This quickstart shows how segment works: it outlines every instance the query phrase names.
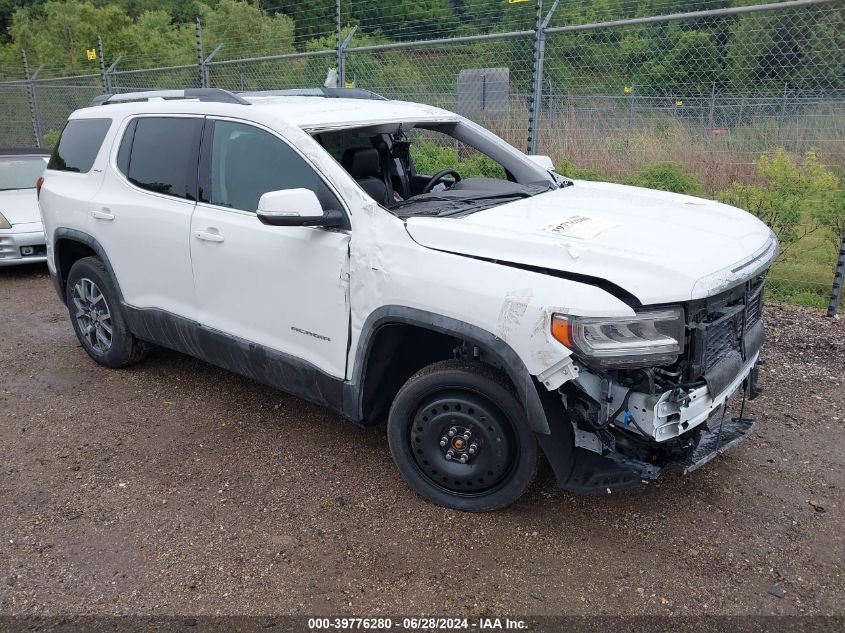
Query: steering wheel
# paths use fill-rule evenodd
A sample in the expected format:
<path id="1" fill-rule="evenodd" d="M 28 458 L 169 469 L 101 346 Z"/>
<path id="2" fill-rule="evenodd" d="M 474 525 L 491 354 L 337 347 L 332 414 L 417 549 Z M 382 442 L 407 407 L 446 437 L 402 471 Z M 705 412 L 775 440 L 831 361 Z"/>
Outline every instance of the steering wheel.
<path id="1" fill-rule="evenodd" d="M 421 193 L 424 194 L 430 193 L 433 188 L 447 176 L 452 176 L 455 184 L 461 180 L 460 174 L 456 170 L 448 168 L 450 169 L 444 169 L 433 175 L 423 188 Z"/>

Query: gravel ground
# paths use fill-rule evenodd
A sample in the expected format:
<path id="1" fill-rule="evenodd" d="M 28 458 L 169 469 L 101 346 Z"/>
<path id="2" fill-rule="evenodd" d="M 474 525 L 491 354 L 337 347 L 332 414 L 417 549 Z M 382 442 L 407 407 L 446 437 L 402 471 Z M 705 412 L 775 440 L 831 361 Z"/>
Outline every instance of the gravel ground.
<path id="1" fill-rule="evenodd" d="M 117 372 L 94 365 L 76 343 L 66 314 L 41 267 L 0 271 L 0 614 L 358 614 L 454 615 L 505 614 L 845 614 L 845 320 L 831 322 L 812 310 L 777 305 L 766 308 L 769 337 L 761 379 L 765 393 L 748 408 L 759 421 L 759 432 L 733 452 L 687 477 L 672 473 L 642 490 L 605 497 L 578 497 L 556 490 L 551 479 L 540 483 L 516 506 L 495 514 L 467 515 L 429 505 L 409 491 L 390 461 L 384 428 L 360 429 L 319 408 L 182 355 L 161 351 L 139 366 Z"/>

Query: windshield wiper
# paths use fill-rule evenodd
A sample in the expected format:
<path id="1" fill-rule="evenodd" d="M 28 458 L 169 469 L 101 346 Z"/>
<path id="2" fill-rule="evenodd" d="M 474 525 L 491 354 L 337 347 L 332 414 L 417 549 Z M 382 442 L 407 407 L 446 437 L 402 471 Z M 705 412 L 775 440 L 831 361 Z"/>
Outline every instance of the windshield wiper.
<path id="1" fill-rule="evenodd" d="M 483 196 L 474 196 L 470 198 L 463 198 L 440 196 L 427 197 L 423 198 L 417 197 L 409 199 L 391 206 L 390 209 L 395 209 L 415 203 L 440 202 L 445 202 L 466 205 L 470 205 L 482 201 L 517 198 L 528 198 L 535 194 L 524 192 L 509 192 L 505 193 Z"/>
<path id="2" fill-rule="evenodd" d="M 429 202 L 442 202 L 466 204 L 474 200 L 478 200 L 478 198 L 467 199 L 439 196 L 433 196 L 424 198 L 414 197 L 392 205 L 388 208 L 392 210 L 398 209 L 413 204 L 417 204 Z"/>

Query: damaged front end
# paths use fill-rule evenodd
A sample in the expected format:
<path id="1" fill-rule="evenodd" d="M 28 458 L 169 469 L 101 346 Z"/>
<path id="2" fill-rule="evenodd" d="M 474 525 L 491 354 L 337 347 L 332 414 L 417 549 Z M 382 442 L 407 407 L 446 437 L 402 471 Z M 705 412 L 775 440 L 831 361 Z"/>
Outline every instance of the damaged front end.
<path id="1" fill-rule="evenodd" d="M 564 383 L 558 390 L 575 434 L 575 467 L 565 487 L 581 493 L 607 493 L 637 486 L 657 477 L 665 467 L 676 466 L 689 473 L 742 441 L 753 431 L 754 421 L 743 417 L 745 397 L 752 398 L 758 393 L 756 368 L 763 339 L 762 306 L 763 274 L 718 295 L 681 306 L 683 325 L 680 335 L 667 315 L 650 310 L 651 320 L 644 325 L 604 326 L 607 336 L 623 341 L 631 340 L 634 334 L 649 341 L 655 349 L 673 339 L 679 344 L 671 363 L 643 366 L 642 359 L 626 362 L 624 358 L 606 362 L 578 357 L 577 378 Z M 734 394 L 742 394 L 743 406 L 738 417 L 728 416 L 728 402 Z M 602 333 L 586 333 L 587 344 L 599 350 Z M 578 336 L 574 329 L 566 335 Z M 666 359 L 658 353 L 655 358 Z"/>

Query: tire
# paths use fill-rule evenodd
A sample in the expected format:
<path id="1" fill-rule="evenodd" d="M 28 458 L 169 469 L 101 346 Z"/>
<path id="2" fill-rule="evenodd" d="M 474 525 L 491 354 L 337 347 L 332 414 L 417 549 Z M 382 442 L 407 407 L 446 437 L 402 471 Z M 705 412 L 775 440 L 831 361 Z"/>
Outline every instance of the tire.
<path id="1" fill-rule="evenodd" d="M 498 510 L 515 502 L 531 485 L 537 470 L 538 448 L 533 432 L 529 428 L 524 410 L 504 375 L 490 367 L 476 362 L 450 360 L 432 364 L 413 375 L 399 391 L 391 407 L 387 429 L 389 446 L 395 463 L 406 480 L 414 490 L 429 501 L 445 507 L 468 512 L 482 512 Z"/>
<path id="2" fill-rule="evenodd" d="M 66 301 L 73 328 L 81 345 L 92 359 L 99 364 L 112 368 L 122 368 L 139 362 L 144 359 L 148 351 L 147 347 L 130 332 L 117 291 L 103 263 L 97 257 L 86 257 L 74 263 L 69 273 L 66 288 Z"/>

